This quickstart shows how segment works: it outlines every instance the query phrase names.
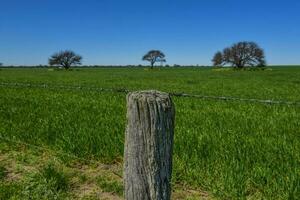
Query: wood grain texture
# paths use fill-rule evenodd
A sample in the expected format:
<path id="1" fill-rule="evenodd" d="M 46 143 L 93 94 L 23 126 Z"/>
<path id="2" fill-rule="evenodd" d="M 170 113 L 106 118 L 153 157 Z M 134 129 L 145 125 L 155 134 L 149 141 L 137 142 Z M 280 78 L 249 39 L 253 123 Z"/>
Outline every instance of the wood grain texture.
<path id="1" fill-rule="evenodd" d="M 151 90 L 149 91 L 134 92 L 127 95 L 127 126 L 125 136 L 124 170 L 125 200 L 169 200 L 171 195 L 172 158 L 174 130 L 175 110 L 174 105 L 169 95 L 169 94 Z"/>

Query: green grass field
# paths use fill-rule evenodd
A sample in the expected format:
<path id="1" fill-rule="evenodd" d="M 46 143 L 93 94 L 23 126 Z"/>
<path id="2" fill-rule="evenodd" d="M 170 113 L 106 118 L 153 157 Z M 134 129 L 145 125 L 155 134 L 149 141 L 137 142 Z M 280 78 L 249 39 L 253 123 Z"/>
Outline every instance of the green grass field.
<path id="1" fill-rule="evenodd" d="M 176 120 L 173 171 L 174 196 L 180 199 L 198 199 L 198 197 L 179 196 L 182 187 L 206 193 L 206 199 L 300 199 L 300 106 L 276 105 L 230 101 L 205 100 L 193 98 L 173 97 L 176 108 Z M 24 146 L 1 140 L 0 157 L 4 164 L 0 164 L 0 199 L 17 198 L 20 191 L 27 191 L 39 199 L 43 193 L 36 188 L 49 186 L 49 199 L 55 196 L 62 199 L 73 198 L 72 181 L 67 181 L 65 174 L 76 174 L 71 166 L 75 163 L 82 163 L 81 158 L 108 165 L 122 165 L 124 134 L 126 122 L 126 95 L 122 93 L 100 92 L 89 90 L 54 88 L 39 88 L 0 86 L 0 136 L 15 141 L 23 142 L 43 147 L 52 150 L 45 156 L 55 160 L 57 169 L 51 164 L 43 164 L 43 154 Z M 50 71 L 46 69 L 0 69 L 0 83 L 25 83 L 70 86 L 78 85 L 92 87 L 137 90 L 155 89 L 167 92 L 183 92 L 193 94 L 247 98 L 281 100 L 300 102 L 300 67 L 275 67 L 271 70 L 263 71 L 220 71 L 207 68 L 201 69 L 193 68 L 150 70 L 133 68 L 117 69 L 78 69 L 71 71 Z M 104 191 L 122 196 L 121 179 L 113 180 L 101 175 L 94 182 Z M 6 172 L 12 163 L 19 163 L 21 178 L 11 180 Z M 39 163 L 37 171 L 31 174 L 23 167 L 29 163 Z M 79 157 L 70 159 L 55 154 L 64 153 Z M 27 183 L 32 183 L 36 185 L 25 189 Z M 83 163 L 91 168 L 93 164 Z M 22 157 L 30 157 L 30 162 Z M 54 177 L 46 179 L 51 173 Z"/>

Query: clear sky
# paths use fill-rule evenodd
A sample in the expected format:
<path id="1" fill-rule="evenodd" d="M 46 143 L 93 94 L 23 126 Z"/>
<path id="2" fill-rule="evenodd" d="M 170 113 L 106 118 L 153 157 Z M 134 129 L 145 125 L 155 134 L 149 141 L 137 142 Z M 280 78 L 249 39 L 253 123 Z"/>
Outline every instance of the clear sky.
<path id="1" fill-rule="evenodd" d="M 207 65 L 211 64 L 211 59 L 214 53 L 238 41 L 255 41 L 265 50 L 268 64 L 300 64 L 300 0 L 294 0 L 147 0 L 0 0 L 0 61 L 7 65 L 28 65 L 47 64 L 48 57 L 56 51 L 70 49 L 83 56 L 83 65 L 98 64 L 102 65 L 109 64 L 115 65 L 120 64 L 144 64 L 141 58 L 148 50 L 155 49 L 161 50 L 167 55 L 167 64 L 192 64 Z"/>

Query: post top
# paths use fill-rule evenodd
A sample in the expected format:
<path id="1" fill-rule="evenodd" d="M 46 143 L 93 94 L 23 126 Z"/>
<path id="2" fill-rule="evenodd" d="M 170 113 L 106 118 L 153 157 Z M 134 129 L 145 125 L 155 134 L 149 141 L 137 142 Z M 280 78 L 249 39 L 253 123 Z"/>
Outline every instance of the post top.
<path id="1" fill-rule="evenodd" d="M 128 98 L 136 100 L 140 100 L 155 101 L 169 101 L 170 99 L 170 95 L 167 93 L 155 90 L 146 90 L 142 91 L 138 91 L 132 92 L 127 95 L 127 99 Z"/>

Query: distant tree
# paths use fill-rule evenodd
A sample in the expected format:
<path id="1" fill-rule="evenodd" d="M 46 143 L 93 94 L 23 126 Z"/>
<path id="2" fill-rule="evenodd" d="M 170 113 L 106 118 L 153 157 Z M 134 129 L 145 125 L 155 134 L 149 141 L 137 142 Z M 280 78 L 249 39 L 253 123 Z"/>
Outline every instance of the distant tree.
<path id="1" fill-rule="evenodd" d="M 214 56 L 212 60 L 214 66 L 222 66 L 223 64 L 223 57 L 222 52 L 218 51 Z"/>
<path id="2" fill-rule="evenodd" d="M 160 52 L 162 51 L 156 50 L 152 50 L 147 53 L 147 54 L 143 56 L 142 60 L 147 61 L 149 61 L 151 65 L 151 69 L 153 69 L 155 63 L 158 62 L 166 62 L 164 53 Z"/>
<path id="3" fill-rule="evenodd" d="M 82 56 L 75 54 L 73 51 L 67 50 L 64 51 L 61 51 L 52 55 L 49 59 L 49 65 L 56 65 L 63 66 L 67 71 L 71 66 L 76 65 L 81 65 Z"/>
<path id="4" fill-rule="evenodd" d="M 238 68 L 243 68 L 247 66 L 253 67 L 252 66 L 262 67 L 266 65 L 264 50 L 257 45 L 256 43 L 252 42 L 240 42 L 235 44 L 228 48 L 225 48 L 221 54 L 221 52 L 217 52 L 212 60 L 214 65 L 214 66 L 230 64 L 231 65 Z"/>
<path id="5" fill-rule="evenodd" d="M 0 66 L 4 65 L 2 64 L 4 63 L 0 63 Z"/>

